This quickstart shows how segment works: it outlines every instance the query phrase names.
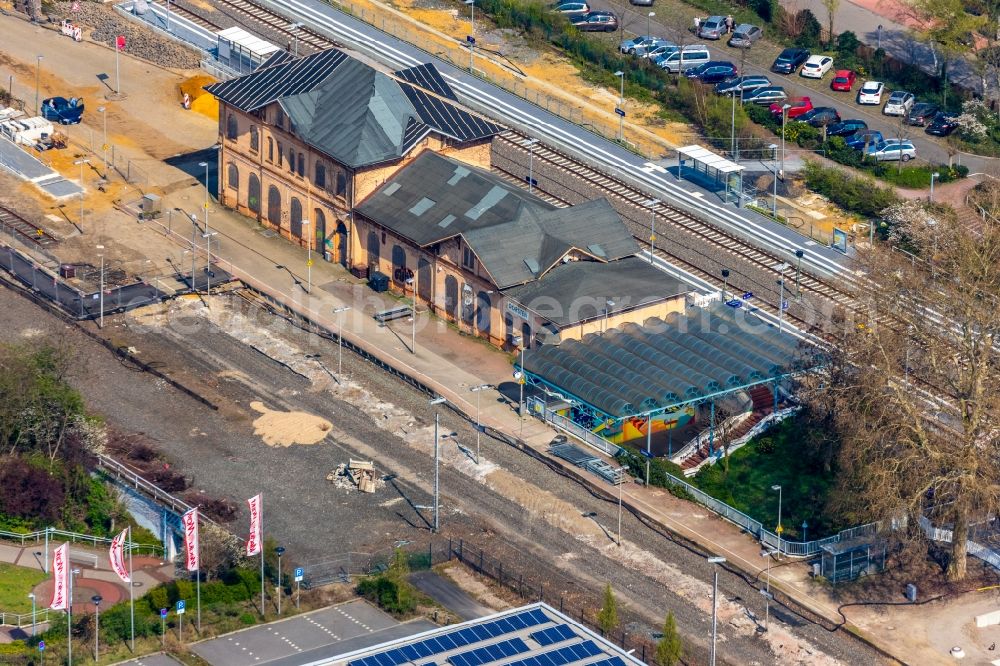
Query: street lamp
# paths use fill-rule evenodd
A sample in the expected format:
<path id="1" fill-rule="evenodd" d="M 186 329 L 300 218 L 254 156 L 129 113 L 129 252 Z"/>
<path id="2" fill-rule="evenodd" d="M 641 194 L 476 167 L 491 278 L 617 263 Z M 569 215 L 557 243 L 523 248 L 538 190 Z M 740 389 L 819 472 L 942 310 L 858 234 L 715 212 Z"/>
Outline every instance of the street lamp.
<path id="1" fill-rule="evenodd" d="M 934 188 L 935 180 L 940 178 L 940 172 L 933 172 L 930 176 L 930 185 L 929 202 L 933 203 L 934 192 Z"/>
<path id="2" fill-rule="evenodd" d="M 651 11 L 647 13 L 647 28 L 646 35 L 650 35 L 651 34 L 650 27 L 650 19 L 656 15 L 655 12 Z"/>
<path id="3" fill-rule="evenodd" d="M 306 242 L 307 248 L 307 275 L 308 293 L 311 294 L 311 267 L 313 263 L 311 256 L 311 250 L 312 240 L 309 235 L 308 230 L 309 220 L 304 219 L 300 221 L 303 228 L 303 238 Z"/>
<path id="4" fill-rule="evenodd" d="M 804 251 L 800 249 L 795 250 L 795 255 L 797 260 L 796 271 L 796 291 L 798 296 L 801 296 L 800 283 L 801 265 L 802 259 L 804 255 Z"/>
<path id="5" fill-rule="evenodd" d="M 607 299 L 605 304 L 604 321 L 604 332 L 606 332 L 608 328 L 608 321 L 609 311 L 615 304 L 614 299 Z"/>
<path id="6" fill-rule="evenodd" d="M 27 597 L 31 600 L 32 608 L 32 637 L 34 637 L 36 633 L 36 595 L 33 593 L 29 593 Z"/>
<path id="7" fill-rule="evenodd" d="M 722 296 L 722 301 L 724 304 L 727 302 L 726 297 L 728 286 L 728 279 L 730 275 L 730 270 L 725 268 L 720 271 L 724 281 Z"/>
<path id="8" fill-rule="evenodd" d="M 781 333 L 783 329 L 783 313 L 785 309 L 784 288 L 784 276 L 785 272 L 789 267 L 788 263 L 783 263 L 779 266 L 780 274 L 780 279 L 777 281 L 779 286 L 779 302 L 778 307 L 779 311 L 778 315 L 779 321 L 779 333 Z"/>
<path id="9" fill-rule="evenodd" d="M 103 136 L 102 147 L 104 159 L 104 164 L 105 178 L 108 178 L 108 165 L 107 152 L 108 148 L 107 139 L 107 121 L 106 108 L 103 106 L 98 107 L 98 112 L 102 114 L 103 122 Z"/>
<path id="10" fill-rule="evenodd" d="M 434 445 L 434 496 L 433 519 L 433 532 L 436 534 L 439 530 L 439 428 L 439 411 L 435 408 Z M 445 397 L 439 397 L 429 401 L 430 405 L 434 406 L 442 404 L 446 402 Z"/>
<path id="11" fill-rule="evenodd" d="M 651 213 L 650 242 L 650 258 L 649 260 L 652 265 L 653 262 L 653 254 L 655 238 L 655 221 L 656 213 L 655 206 L 659 204 L 661 200 L 653 198 L 646 201 L 643 205 L 649 208 Z"/>
<path id="12" fill-rule="evenodd" d="M 98 594 L 94 594 L 91 599 L 95 607 L 95 662 L 99 661 L 99 607 L 102 600 L 102 596 Z"/>
<path id="13" fill-rule="evenodd" d="M 624 113 L 624 71 L 616 71 L 613 75 L 620 78 L 620 93 L 619 104 L 616 112 L 619 117 L 619 134 L 618 138 L 620 142 L 624 141 L 623 133 Z"/>
<path id="14" fill-rule="evenodd" d="M 343 329 L 342 314 L 351 309 L 350 306 L 338 306 L 333 309 L 333 313 L 340 315 L 338 318 L 338 382 L 342 372 Z"/>
<path id="15" fill-rule="evenodd" d="M 787 119 L 787 113 L 791 106 L 790 104 L 784 104 L 782 107 L 782 124 L 781 147 L 781 161 L 780 178 L 784 181 L 785 151 L 785 131 Z"/>
<path id="16" fill-rule="evenodd" d="M 618 481 L 618 533 L 617 544 L 620 548 L 622 545 L 622 538 L 621 534 L 622 530 L 622 488 L 625 482 L 625 474 L 627 471 L 627 467 L 620 467 L 615 470 L 613 470 L 617 477 Z"/>
<path id="17" fill-rule="evenodd" d="M 282 572 L 281 561 L 282 556 L 286 549 L 280 545 L 275 548 L 275 552 L 277 555 L 278 562 L 277 581 L 277 611 L 280 618 L 281 612 L 281 596 L 282 598 L 281 577 Z"/>
<path id="18" fill-rule="evenodd" d="M 531 139 L 531 140 L 522 145 L 529 149 L 529 172 L 528 176 L 529 194 L 532 193 L 534 184 L 533 171 L 533 162 L 534 146 L 538 143 L 538 139 Z"/>
<path id="19" fill-rule="evenodd" d="M 765 599 L 765 617 L 764 632 L 768 632 L 769 618 L 769 607 L 770 601 L 774 598 L 770 591 L 770 570 L 771 560 L 774 555 L 780 554 L 780 551 L 776 549 L 765 550 L 760 553 L 762 557 L 767 558 L 766 573 L 766 588 L 759 591 Z"/>
<path id="20" fill-rule="evenodd" d="M 716 662 L 717 626 L 717 604 L 718 582 L 718 565 L 726 562 L 726 558 L 715 556 L 707 558 L 707 562 L 714 565 L 713 569 L 714 575 L 712 605 L 712 640 L 711 649 L 710 666 L 715 666 Z"/>
<path id="21" fill-rule="evenodd" d="M 776 200 L 778 175 L 777 170 L 777 151 L 778 147 L 777 144 L 772 144 L 768 147 L 772 150 L 772 168 L 774 177 L 773 180 L 772 205 L 772 212 L 775 218 L 777 218 Z"/>
<path id="22" fill-rule="evenodd" d="M 297 54 L 298 31 L 303 25 L 301 22 L 295 22 L 286 27 L 292 33 L 293 37 L 293 55 L 297 57 L 298 53 Z"/>
<path id="23" fill-rule="evenodd" d="M 105 280 L 105 270 L 104 249 L 104 245 L 97 245 L 96 248 L 99 252 L 100 262 L 100 293 L 99 298 L 100 320 L 100 327 L 104 329 L 104 302 Z"/>
<path id="24" fill-rule="evenodd" d="M 67 663 L 72 666 L 72 610 L 73 598 L 74 576 L 81 574 L 79 569 L 71 569 L 69 579 L 69 591 L 67 606 Z"/>
<path id="25" fill-rule="evenodd" d="M 776 530 L 777 535 L 780 537 L 783 531 L 782 522 L 782 486 L 778 484 L 771 485 L 771 489 L 777 491 L 779 496 L 778 511 L 778 520 Z"/>
<path id="26" fill-rule="evenodd" d="M 466 38 L 469 45 L 470 54 L 469 69 L 470 74 L 473 73 L 474 65 L 474 49 L 476 41 L 475 38 L 475 16 L 474 12 L 475 6 L 475 0 L 464 0 L 464 4 L 465 4 L 470 6 L 471 20 L 470 19 L 471 26 L 470 30 L 471 34 Z"/>
<path id="27" fill-rule="evenodd" d="M 524 387 L 526 380 L 524 361 L 526 345 L 526 341 L 522 339 L 520 346 L 520 372 L 516 375 L 519 385 L 519 403 L 518 407 L 519 425 L 519 439 L 523 439 L 524 405 Z"/>
<path id="28" fill-rule="evenodd" d="M 44 56 L 42 55 L 36 55 L 36 80 L 35 103 L 35 112 L 41 113 L 41 110 L 39 96 L 40 67 L 40 63 Z"/>
<path id="29" fill-rule="evenodd" d="M 204 167 L 205 171 L 205 191 L 204 214 L 205 231 L 203 235 L 207 240 L 206 277 L 207 281 L 206 292 L 210 297 L 211 261 L 210 239 L 212 234 L 210 233 L 208 216 L 210 195 L 209 190 L 209 166 L 208 162 L 199 162 L 197 166 Z"/>
<path id="30" fill-rule="evenodd" d="M 482 428 L 480 417 L 481 391 L 492 388 L 492 385 L 488 384 L 482 384 L 470 388 L 469 391 L 476 393 L 477 401 L 477 407 L 476 430 L 477 435 L 476 440 L 476 464 L 480 465 L 480 443 Z"/>

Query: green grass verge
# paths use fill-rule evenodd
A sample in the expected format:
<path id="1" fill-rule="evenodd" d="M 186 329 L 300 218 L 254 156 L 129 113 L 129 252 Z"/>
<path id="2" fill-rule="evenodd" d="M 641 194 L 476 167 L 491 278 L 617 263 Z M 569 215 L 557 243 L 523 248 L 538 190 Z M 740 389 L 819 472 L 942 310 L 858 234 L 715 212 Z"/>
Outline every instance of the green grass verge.
<path id="1" fill-rule="evenodd" d="M 45 579 L 46 575 L 40 569 L 22 567 L 0 562 L 0 611 L 18 613 L 31 613 L 31 603 L 27 595 L 31 592 L 34 587 Z"/>

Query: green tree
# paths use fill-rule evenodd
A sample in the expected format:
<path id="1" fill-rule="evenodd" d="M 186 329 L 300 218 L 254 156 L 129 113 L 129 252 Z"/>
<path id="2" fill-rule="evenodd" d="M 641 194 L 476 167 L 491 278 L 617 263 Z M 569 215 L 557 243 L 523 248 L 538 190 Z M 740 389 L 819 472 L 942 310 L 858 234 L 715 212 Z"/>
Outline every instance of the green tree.
<path id="1" fill-rule="evenodd" d="M 617 601 L 609 582 L 605 588 L 603 604 L 597 616 L 597 623 L 604 636 L 609 636 L 619 625 L 619 621 L 617 609 Z"/>
<path id="2" fill-rule="evenodd" d="M 683 653 L 683 648 L 680 635 L 677 629 L 676 622 L 674 615 L 671 610 L 667 615 L 663 627 L 661 639 L 657 643 L 655 654 L 655 659 L 657 666 L 674 666 L 679 663 Z"/>
<path id="3" fill-rule="evenodd" d="M 947 62 L 967 51 L 967 43 L 973 38 L 973 34 L 983 27 L 988 19 L 986 15 L 978 16 L 967 13 L 962 0 L 907 0 L 908 13 L 916 25 L 914 32 L 918 39 L 927 43 L 931 50 L 935 69 L 942 75 L 942 101 L 946 103 L 948 81 Z"/>

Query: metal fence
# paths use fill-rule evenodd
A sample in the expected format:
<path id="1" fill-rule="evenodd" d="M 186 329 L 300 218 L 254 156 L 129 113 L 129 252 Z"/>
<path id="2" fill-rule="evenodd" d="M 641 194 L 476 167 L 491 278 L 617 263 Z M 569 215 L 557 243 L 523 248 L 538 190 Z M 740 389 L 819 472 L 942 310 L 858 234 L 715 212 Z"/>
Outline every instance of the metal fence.
<path id="1" fill-rule="evenodd" d="M 0 611 L 0 626 L 11 626 L 20 628 L 49 622 L 49 608 L 36 609 L 33 614 L 29 613 L 19 614 Z M 63 613 L 58 614 L 63 616 Z"/>
<path id="2" fill-rule="evenodd" d="M 44 528 L 46 529 L 23 533 L 0 530 L 0 540 L 16 542 L 21 546 L 44 543 L 49 541 L 66 540 L 72 543 L 90 544 L 93 548 L 102 545 L 110 545 L 112 538 L 90 535 L 53 528 Z M 164 551 L 160 544 L 144 544 L 128 542 L 124 545 L 134 553 L 148 553 L 158 555 Z"/>

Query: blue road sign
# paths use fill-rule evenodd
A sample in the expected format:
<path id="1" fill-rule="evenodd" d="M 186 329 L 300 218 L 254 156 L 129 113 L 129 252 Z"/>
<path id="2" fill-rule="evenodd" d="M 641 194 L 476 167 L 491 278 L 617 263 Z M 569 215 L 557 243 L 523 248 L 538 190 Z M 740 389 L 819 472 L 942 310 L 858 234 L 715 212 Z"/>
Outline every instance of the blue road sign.
<path id="1" fill-rule="evenodd" d="M 626 114 L 624 110 L 620 108 L 616 107 L 615 109 L 615 113 L 623 118 L 627 115 Z"/>
<path id="2" fill-rule="evenodd" d="M 294 582 L 301 582 L 304 577 L 304 567 L 297 567 L 294 571 Z"/>
<path id="3" fill-rule="evenodd" d="M 735 308 L 741 308 L 743 304 L 742 300 L 734 298 L 726 302 L 727 306 Z"/>
<path id="4" fill-rule="evenodd" d="M 789 302 L 787 299 L 782 301 L 782 310 L 788 310 L 789 306 Z"/>
<path id="5" fill-rule="evenodd" d="M 44 651 L 46 646 L 44 641 L 39 641 L 38 646 L 39 651 Z"/>
<path id="6" fill-rule="evenodd" d="M 477 42 L 476 41 L 475 37 L 471 36 L 466 36 L 466 41 L 470 44 L 474 44 Z"/>
<path id="7" fill-rule="evenodd" d="M 183 600 L 178 600 L 176 604 L 176 613 L 179 615 L 184 614 L 186 610 L 186 602 Z"/>
<path id="8" fill-rule="evenodd" d="M 640 452 L 642 455 L 648 458 L 654 458 L 655 454 L 654 453 L 650 451 L 646 451 L 645 449 L 641 449 Z"/>
<path id="9" fill-rule="evenodd" d="M 742 296 L 743 300 L 748 300 L 753 298 L 753 293 L 748 291 L 749 292 L 745 292 Z"/>
<path id="10" fill-rule="evenodd" d="M 161 618 L 166 618 L 168 613 L 168 609 L 164 608 L 161 608 L 159 612 Z"/>

